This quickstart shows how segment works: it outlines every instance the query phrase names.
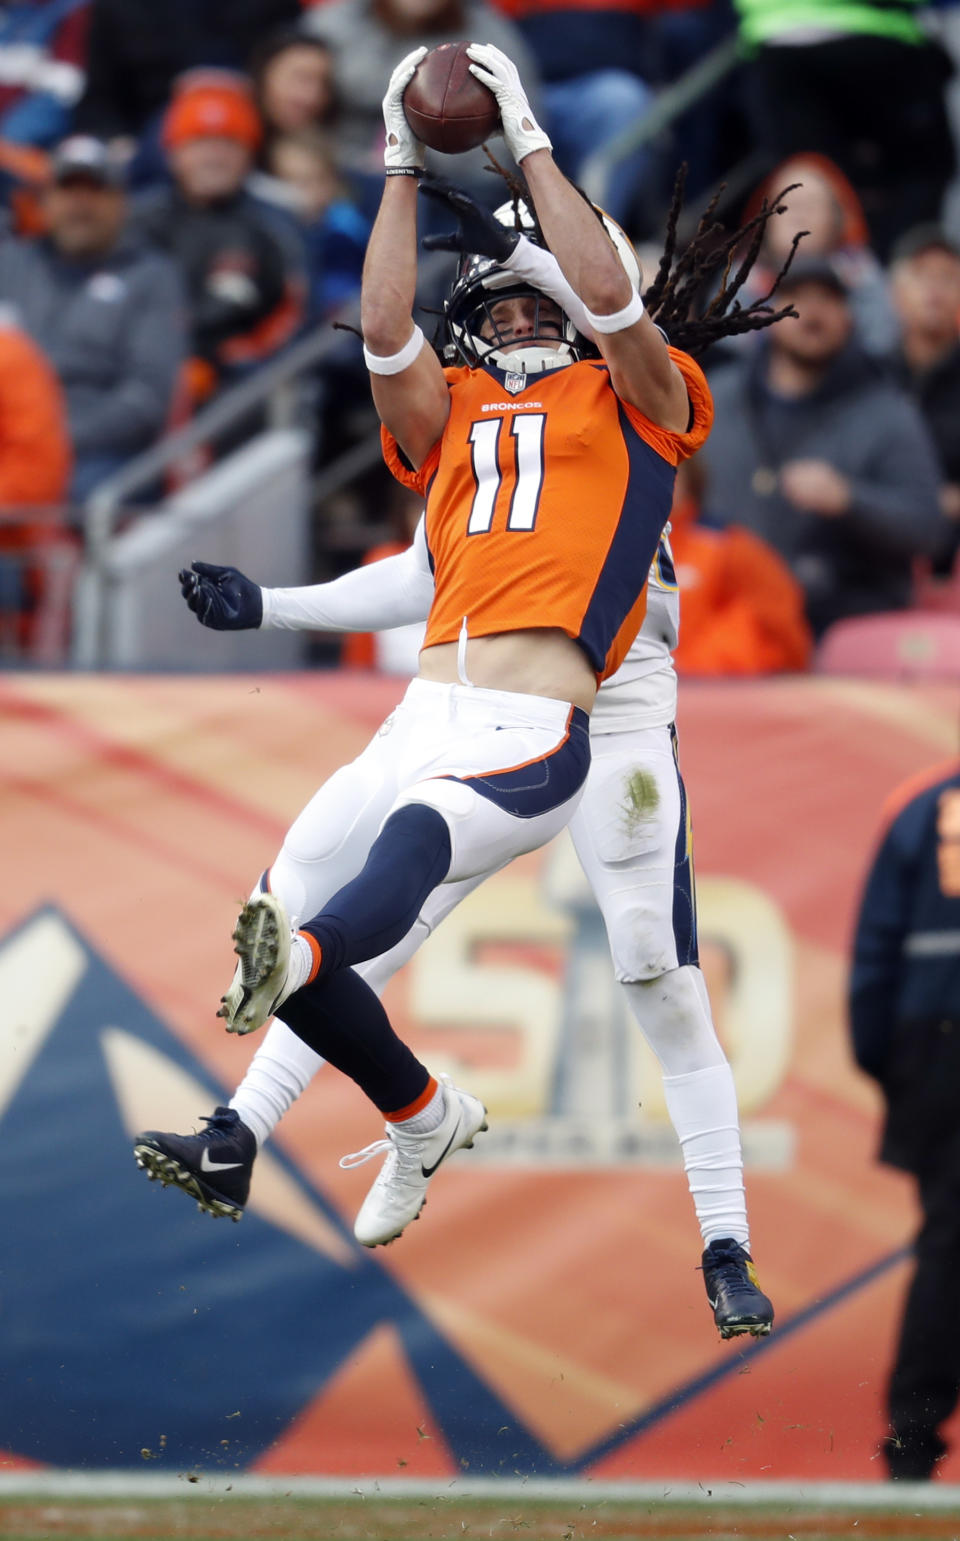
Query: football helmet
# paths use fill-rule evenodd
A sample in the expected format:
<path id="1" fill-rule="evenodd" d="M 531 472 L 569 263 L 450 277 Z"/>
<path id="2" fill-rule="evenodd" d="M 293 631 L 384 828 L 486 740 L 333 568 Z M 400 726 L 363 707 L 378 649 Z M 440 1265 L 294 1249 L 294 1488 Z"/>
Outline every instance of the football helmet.
<path id="1" fill-rule="evenodd" d="M 552 300 L 487 255 L 466 253 L 461 259 L 457 276 L 444 306 L 445 336 L 444 358 L 449 362 L 462 361 L 473 367 L 486 363 L 517 373 L 534 373 L 566 366 L 581 359 L 599 357 L 599 349 Z M 522 347 L 504 351 L 516 337 L 498 326 L 491 311 L 500 300 L 532 296 L 536 302 L 533 329 Z M 494 211 L 494 218 L 508 229 L 517 230 L 539 246 L 545 244 L 529 208 L 522 199 L 505 202 Z M 633 287 L 639 290 L 641 274 L 636 254 L 621 227 L 597 206 L 593 205 L 616 249 Z M 560 339 L 557 344 L 558 310 Z"/>

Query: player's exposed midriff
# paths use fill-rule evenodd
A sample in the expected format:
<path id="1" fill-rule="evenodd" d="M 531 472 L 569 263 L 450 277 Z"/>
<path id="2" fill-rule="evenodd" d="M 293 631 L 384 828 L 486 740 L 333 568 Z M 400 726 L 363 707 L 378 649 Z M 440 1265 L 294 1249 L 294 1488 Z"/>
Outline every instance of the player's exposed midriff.
<path id="1" fill-rule="evenodd" d="M 596 677 L 581 647 L 563 632 L 555 628 L 537 628 L 470 637 L 466 645 L 466 674 L 469 682 L 477 687 L 544 696 L 569 702 L 590 713 L 597 690 Z M 458 670 L 458 643 L 448 642 L 433 645 L 421 650 L 419 672 L 421 678 L 444 683 L 465 683 Z"/>

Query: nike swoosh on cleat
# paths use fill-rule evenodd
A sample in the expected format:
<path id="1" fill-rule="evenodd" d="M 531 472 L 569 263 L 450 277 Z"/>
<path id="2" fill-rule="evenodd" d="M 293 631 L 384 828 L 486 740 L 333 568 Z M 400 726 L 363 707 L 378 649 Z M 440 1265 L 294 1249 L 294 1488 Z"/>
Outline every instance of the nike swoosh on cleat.
<path id="1" fill-rule="evenodd" d="M 212 1172 L 233 1169 L 240 1167 L 242 1162 L 223 1163 L 214 1161 L 210 1159 L 209 1151 L 205 1148 L 201 1156 L 200 1167 L 203 1172 Z"/>
<path id="2" fill-rule="evenodd" d="M 429 1169 L 421 1164 L 422 1177 L 427 1178 L 431 1177 L 447 1154 L 460 1129 L 461 1121 L 459 1118 L 458 1122 L 450 1138 L 436 1162 Z"/>

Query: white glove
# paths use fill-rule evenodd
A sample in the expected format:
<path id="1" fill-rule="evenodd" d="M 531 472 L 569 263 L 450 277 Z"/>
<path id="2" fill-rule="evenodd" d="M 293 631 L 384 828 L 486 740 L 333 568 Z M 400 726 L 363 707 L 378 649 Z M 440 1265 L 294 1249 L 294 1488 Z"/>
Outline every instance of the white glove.
<path id="1" fill-rule="evenodd" d="M 470 66 L 471 73 L 492 91 L 498 102 L 505 141 L 518 165 L 527 155 L 538 149 L 552 149 L 552 142 L 534 118 L 517 69 L 512 60 L 493 44 L 470 44 L 466 52 L 473 62 Z"/>
<path id="2" fill-rule="evenodd" d="M 424 162 L 424 148 L 413 132 L 403 111 L 402 97 L 419 64 L 428 51 L 424 45 L 410 52 L 399 64 L 392 73 L 382 105 L 386 133 L 384 153 L 384 164 L 387 169 L 422 169 Z"/>

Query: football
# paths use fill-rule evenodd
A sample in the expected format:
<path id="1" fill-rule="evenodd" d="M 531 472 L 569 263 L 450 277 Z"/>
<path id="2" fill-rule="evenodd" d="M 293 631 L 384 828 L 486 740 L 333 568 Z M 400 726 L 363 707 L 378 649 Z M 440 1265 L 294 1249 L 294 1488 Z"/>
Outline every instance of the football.
<path id="1" fill-rule="evenodd" d="M 476 148 L 498 131 L 500 126 L 498 105 L 493 93 L 470 73 L 466 42 L 439 45 L 423 58 L 404 93 L 403 109 L 411 128 L 421 142 L 434 150 L 449 154 L 455 154 Z"/>

